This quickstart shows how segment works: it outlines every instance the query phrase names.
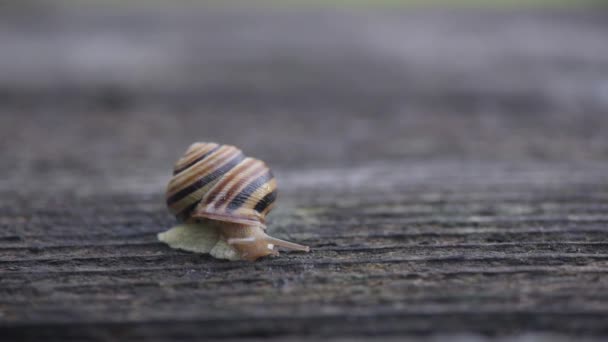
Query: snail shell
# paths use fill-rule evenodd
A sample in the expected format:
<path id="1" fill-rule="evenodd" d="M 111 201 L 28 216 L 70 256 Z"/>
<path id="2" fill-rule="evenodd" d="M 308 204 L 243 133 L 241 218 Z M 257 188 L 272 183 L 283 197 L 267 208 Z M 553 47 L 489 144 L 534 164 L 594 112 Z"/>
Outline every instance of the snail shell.
<path id="1" fill-rule="evenodd" d="M 176 163 L 166 193 L 166 200 L 169 210 L 182 224 L 158 235 L 159 239 L 173 247 L 203 253 L 209 253 L 214 257 L 232 260 L 253 260 L 266 255 L 277 255 L 276 246 L 308 252 L 308 247 L 277 239 L 266 235 L 265 216 L 274 208 L 277 184 L 272 172 L 263 161 L 244 156 L 241 150 L 233 146 L 213 143 L 193 143 Z"/>

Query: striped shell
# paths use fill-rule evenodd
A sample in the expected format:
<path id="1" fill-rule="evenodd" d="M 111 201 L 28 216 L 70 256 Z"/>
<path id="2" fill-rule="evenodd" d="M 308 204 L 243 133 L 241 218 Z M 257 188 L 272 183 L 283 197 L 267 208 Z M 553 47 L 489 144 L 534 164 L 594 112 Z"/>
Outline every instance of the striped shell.
<path id="1" fill-rule="evenodd" d="M 204 218 L 248 225 L 264 225 L 265 217 L 273 207 L 276 196 L 276 182 L 272 173 L 265 163 L 257 159 L 244 156 L 241 150 L 233 146 L 213 143 L 194 143 L 187 150 L 183 157 L 178 160 L 174 168 L 173 176 L 168 185 L 166 193 L 166 199 L 170 212 L 180 220 L 187 222 L 197 218 Z"/>

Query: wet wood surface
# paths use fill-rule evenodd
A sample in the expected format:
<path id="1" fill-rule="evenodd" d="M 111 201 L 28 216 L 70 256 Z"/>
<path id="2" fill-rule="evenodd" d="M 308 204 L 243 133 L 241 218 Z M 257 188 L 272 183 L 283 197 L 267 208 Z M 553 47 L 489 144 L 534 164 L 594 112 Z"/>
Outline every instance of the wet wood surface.
<path id="1" fill-rule="evenodd" d="M 600 339 L 608 333 L 608 89 L 608 17 L 601 11 L 503 11 L 254 9 L 142 9 L 107 7 L 101 8 L 15 8 L 0 15 L 0 335 L 2 340 L 94 340 L 236 338 L 316 339 L 445 337 L 472 338 L 512 337 L 523 340 L 566 340 L 574 335 Z M 268 218 L 272 235 L 312 246 L 311 254 L 288 253 L 256 262 L 228 262 L 168 248 L 154 237 L 175 223 L 163 204 L 163 192 L 173 163 L 191 142 L 199 140 L 233 144 L 273 166 L 279 183 L 279 206 Z"/>

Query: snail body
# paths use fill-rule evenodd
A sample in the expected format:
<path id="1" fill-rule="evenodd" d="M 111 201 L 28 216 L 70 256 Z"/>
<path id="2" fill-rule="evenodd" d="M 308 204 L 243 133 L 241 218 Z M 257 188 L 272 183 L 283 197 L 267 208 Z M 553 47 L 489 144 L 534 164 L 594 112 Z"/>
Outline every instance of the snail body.
<path id="1" fill-rule="evenodd" d="M 217 258 L 232 260 L 255 260 L 266 255 L 278 255 L 277 246 L 300 251 L 309 251 L 308 247 L 275 238 L 266 234 L 265 218 L 275 205 L 277 184 L 272 172 L 265 163 L 257 159 L 244 156 L 241 150 L 233 146 L 213 143 L 194 143 L 176 163 L 166 193 L 166 199 L 169 210 L 182 224 L 158 235 L 159 240 L 168 244 L 172 247 L 200 253 L 208 253 Z"/>

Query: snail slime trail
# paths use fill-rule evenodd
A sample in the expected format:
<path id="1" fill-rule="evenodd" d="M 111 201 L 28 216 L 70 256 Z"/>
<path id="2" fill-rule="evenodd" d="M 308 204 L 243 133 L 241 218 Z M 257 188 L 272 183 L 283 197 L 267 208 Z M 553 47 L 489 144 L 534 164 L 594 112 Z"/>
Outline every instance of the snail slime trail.
<path id="1" fill-rule="evenodd" d="M 278 255 L 278 247 L 300 251 L 309 252 L 309 247 L 275 238 L 266 234 L 265 217 L 273 209 L 277 195 L 277 184 L 272 172 L 263 161 L 244 156 L 241 150 L 233 146 L 213 143 L 193 143 L 174 166 L 173 175 L 166 189 L 166 200 L 169 210 L 182 223 L 158 235 L 159 240 L 166 243 L 171 247 L 199 253 L 208 253 L 218 259 L 253 261 L 268 255 Z"/>

